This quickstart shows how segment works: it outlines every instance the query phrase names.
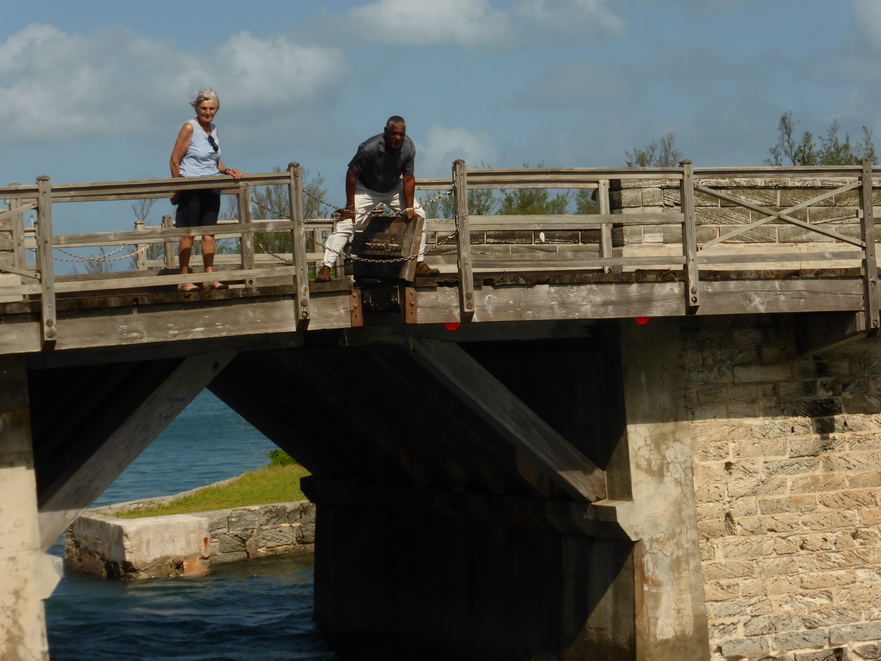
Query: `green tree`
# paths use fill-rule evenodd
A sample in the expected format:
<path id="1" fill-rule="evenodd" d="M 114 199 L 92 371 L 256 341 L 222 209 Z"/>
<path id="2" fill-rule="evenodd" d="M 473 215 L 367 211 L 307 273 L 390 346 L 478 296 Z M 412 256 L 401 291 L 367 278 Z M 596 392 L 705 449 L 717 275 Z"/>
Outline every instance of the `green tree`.
<path id="1" fill-rule="evenodd" d="M 251 211 L 253 219 L 276 220 L 290 218 L 290 202 L 288 186 L 280 184 L 253 189 L 251 193 L 252 207 Z M 304 218 L 321 218 L 321 199 L 325 199 L 324 179 L 320 174 L 312 179 L 308 170 L 303 170 L 304 188 Z M 291 238 L 289 232 L 255 232 L 254 236 L 256 252 L 282 253 L 291 252 Z M 228 219 L 238 218 L 238 199 L 234 196 L 228 196 L 224 217 Z M 282 172 L 280 166 L 274 166 L 273 172 Z"/>
<path id="2" fill-rule="evenodd" d="M 574 214 L 594 214 L 598 213 L 598 206 L 596 200 L 596 191 L 589 189 L 579 189 L 575 192 L 574 199 Z"/>
<path id="3" fill-rule="evenodd" d="M 131 206 L 136 221 L 143 221 L 146 225 L 150 215 L 153 206 L 157 200 L 154 198 L 143 198 L 133 202 Z M 164 244 L 160 243 L 153 243 L 148 246 L 144 252 L 145 258 L 149 260 L 156 260 L 162 257 L 164 250 Z M 131 259 L 131 269 L 137 269 L 137 256 L 133 255 Z M 139 246 L 132 246 L 132 250 L 137 250 Z"/>
<path id="4" fill-rule="evenodd" d="M 627 167 L 645 168 L 654 167 L 664 167 L 669 168 L 678 166 L 684 155 L 675 147 L 675 133 L 671 132 L 651 142 L 644 147 L 625 152 Z"/>
<path id="5" fill-rule="evenodd" d="M 498 211 L 499 215 L 542 215 L 565 214 L 568 210 L 571 199 L 571 191 L 553 193 L 548 189 L 517 188 L 510 191 L 506 189 L 501 190 L 501 198 Z M 544 167 L 544 163 L 538 163 L 538 168 Z M 523 168 L 529 168 L 530 164 L 524 164 Z"/>
<path id="6" fill-rule="evenodd" d="M 817 140 L 811 132 L 805 131 L 798 137 L 796 129 L 797 121 L 793 120 L 791 110 L 782 115 L 778 123 L 778 141 L 769 151 L 770 158 L 765 161 L 772 166 L 790 165 L 797 166 L 849 165 L 858 165 L 867 157 L 874 165 L 878 162 L 870 130 L 862 126 L 863 138 L 858 144 L 853 144 L 847 133 L 842 141 L 838 135 L 840 127 L 836 119 L 831 122 L 825 134 Z"/>
<path id="7" fill-rule="evenodd" d="M 468 209 L 470 215 L 493 215 L 498 203 L 493 190 L 489 189 L 468 189 Z M 428 218 L 454 218 L 455 212 L 455 196 L 451 194 L 444 196 L 433 202 L 425 204 L 425 202 L 438 194 L 437 193 L 423 195 L 420 202 L 423 206 Z"/>

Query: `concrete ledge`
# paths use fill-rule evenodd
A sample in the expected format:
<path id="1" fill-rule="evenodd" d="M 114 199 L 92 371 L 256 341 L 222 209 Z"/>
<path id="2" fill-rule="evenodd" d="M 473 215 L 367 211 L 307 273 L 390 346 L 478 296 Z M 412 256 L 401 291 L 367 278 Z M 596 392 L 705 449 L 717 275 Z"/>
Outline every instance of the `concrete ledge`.
<path id="1" fill-rule="evenodd" d="M 69 529 L 65 539 L 65 563 L 74 569 L 107 578 L 122 579 L 138 579 L 175 576 L 192 576 L 206 573 L 212 564 L 237 561 L 301 551 L 314 551 L 315 506 L 307 500 L 179 515 L 129 519 L 115 518 L 111 513 L 133 509 L 126 503 L 88 511 L 78 518 Z M 143 507 L 179 496 L 136 502 Z"/>

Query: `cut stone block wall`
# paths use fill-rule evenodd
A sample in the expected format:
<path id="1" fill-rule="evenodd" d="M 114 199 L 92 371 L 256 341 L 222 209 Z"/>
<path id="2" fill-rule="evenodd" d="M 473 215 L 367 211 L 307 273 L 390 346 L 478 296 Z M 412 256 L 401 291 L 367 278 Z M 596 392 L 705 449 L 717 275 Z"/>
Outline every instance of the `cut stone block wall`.
<path id="1" fill-rule="evenodd" d="M 801 358 L 796 351 L 796 318 L 744 316 L 720 319 L 698 318 L 686 322 L 684 364 L 694 459 L 694 476 L 712 660 L 751 659 L 798 661 L 881 659 L 881 418 L 881 340 L 863 340 L 817 358 Z"/>
<path id="2" fill-rule="evenodd" d="M 108 578 L 135 579 L 168 576 L 196 575 L 206 572 L 212 564 L 231 562 L 314 549 L 315 508 L 308 500 L 220 510 L 190 514 L 132 519 L 120 519 L 100 510 L 89 511 L 74 522 L 65 538 L 65 562 L 77 570 Z"/>

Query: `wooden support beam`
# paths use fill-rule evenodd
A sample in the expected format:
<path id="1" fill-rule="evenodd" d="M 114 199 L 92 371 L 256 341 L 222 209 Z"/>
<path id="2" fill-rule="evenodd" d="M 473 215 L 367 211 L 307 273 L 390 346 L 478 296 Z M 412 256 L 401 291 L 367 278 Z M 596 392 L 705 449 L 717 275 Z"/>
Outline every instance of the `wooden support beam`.
<path id="1" fill-rule="evenodd" d="M 40 537 L 43 550 L 48 549 L 64 531 L 116 478 L 214 378 L 230 361 L 237 352 L 227 348 L 186 358 L 158 388 L 141 402 L 129 417 L 100 446 L 91 456 L 75 469 L 45 488 L 40 508 Z"/>
<path id="2" fill-rule="evenodd" d="M 453 394 L 525 456 L 532 461 L 575 500 L 593 502 L 606 497 L 606 482 L 604 472 L 583 455 L 455 343 L 413 337 L 411 355 Z"/>

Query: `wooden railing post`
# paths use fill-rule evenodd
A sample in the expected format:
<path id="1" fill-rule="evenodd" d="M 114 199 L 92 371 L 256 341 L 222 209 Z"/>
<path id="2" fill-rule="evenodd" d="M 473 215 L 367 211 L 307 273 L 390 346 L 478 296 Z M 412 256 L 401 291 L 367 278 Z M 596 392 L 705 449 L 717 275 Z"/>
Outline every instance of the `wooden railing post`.
<path id="1" fill-rule="evenodd" d="M 298 330 L 306 330 L 310 319 L 309 296 L 308 266 L 306 258 L 305 220 L 304 213 L 303 184 L 302 169 L 298 163 L 290 163 L 288 169 L 290 176 L 289 186 L 291 218 L 292 223 L 291 234 L 291 250 L 295 271 L 295 312 Z"/>
<path id="2" fill-rule="evenodd" d="M 20 269 L 25 269 L 27 265 L 26 252 L 24 242 L 24 219 L 23 214 L 15 214 L 11 220 L 13 247 L 13 267 Z M 23 206 L 21 200 L 16 198 L 8 201 L 9 210 L 14 210 Z M 14 182 L 10 187 L 17 188 L 21 186 Z"/>
<path id="3" fill-rule="evenodd" d="M 683 256 L 685 260 L 685 309 L 688 314 L 695 314 L 700 304 L 699 275 L 697 260 L 697 246 L 693 163 L 689 160 L 684 160 L 679 163 L 682 168 L 682 176 L 680 192 L 681 206 L 684 221 L 682 233 Z"/>
<path id="4" fill-rule="evenodd" d="M 147 257 L 142 249 L 148 244 L 135 244 L 136 253 L 135 258 L 136 266 L 136 270 L 141 271 L 145 271 L 147 267 L 146 263 L 147 261 Z M 134 227 L 135 231 L 144 231 L 146 224 L 144 220 L 135 220 Z"/>
<path id="5" fill-rule="evenodd" d="M 873 212 L 873 191 L 872 164 L 869 159 L 862 159 L 862 166 L 860 198 L 861 208 L 861 232 L 864 245 L 864 254 L 863 265 L 865 284 L 864 304 L 865 308 L 865 330 L 870 333 L 877 333 L 879 329 L 879 305 L 878 274 L 876 256 L 876 247 L 875 226 Z"/>
<path id="6" fill-rule="evenodd" d="M 471 248 L 470 231 L 468 219 L 469 213 L 468 204 L 467 171 L 465 162 L 460 159 L 454 162 L 452 174 L 455 204 L 455 225 L 457 233 L 457 260 L 459 283 L 460 322 L 466 322 L 471 321 L 475 312 L 474 289 Z"/>
<path id="7" fill-rule="evenodd" d="M 240 183 L 237 196 L 238 200 L 239 222 L 248 225 L 252 224 L 250 185 L 244 183 Z M 254 270 L 255 265 L 254 242 L 254 237 L 253 232 L 243 232 L 240 238 L 241 254 L 241 265 L 242 269 Z M 254 286 L 254 278 L 245 278 L 245 286 L 249 288 Z"/>
<path id="8" fill-rule="evenodd" d="M 602 223 L 600 229 L 600 235 L 599 256 L 603 258 L 612 258 L 613 252 L 612 223 Z M 607 215 L 611 214 L 609 197 L 610 183 L 609 179 L 602 179 L 598 181 L 597 194 L 597 212 L 602 215 Z M 604 272 L 610 272 L 612 267 L 603 267 Z"/>
<path id="9" fill-rule="evenodd" d="M 174 241 L 165 241 L 163 245 L 164 247 L 164 265 L 166 269 L 172 270 L 178 267 L 176 245 Z M 171 229 L 173 226 L 173 219 L 171 215 L 163 215 L 161 225 L 162 229 Z"/>
<path id="10" fill-rule="evenodd" d="M 36 232 L 36 266 L 40 276 L 41 292 L 41 337 L 43 349 L 53 349 L 57 340 L 57 327 L 53 251 L 52 204 L 51 199 L 51 185 L 49 176 L 44 175 L 37 178 L 38 190 L 38 197 L 37 202 L 38 218 Z"/>

